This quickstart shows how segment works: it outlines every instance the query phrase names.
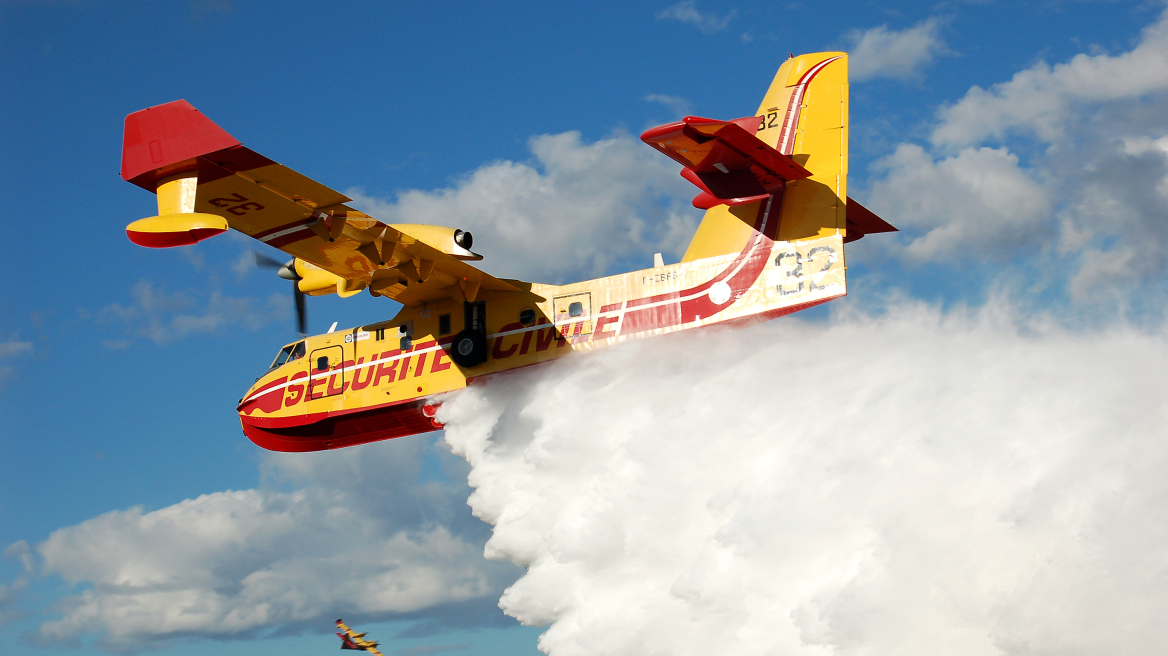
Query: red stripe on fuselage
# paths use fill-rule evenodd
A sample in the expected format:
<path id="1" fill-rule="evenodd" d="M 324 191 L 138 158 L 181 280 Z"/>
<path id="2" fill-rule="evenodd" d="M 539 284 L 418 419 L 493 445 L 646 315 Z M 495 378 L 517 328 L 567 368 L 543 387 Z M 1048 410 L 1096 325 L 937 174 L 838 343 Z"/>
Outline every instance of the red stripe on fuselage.
<path id="1" fill-rule="evenodd" d="M 757 281 L 765 267 L 772 249 L 781 211 L 782 195 L 778 194 L 759 202 L 754 235 L 734 260 L 716 276 L 703 283 L 679 292 L 673 292 L 627 301 L 619 334 L 634 334 L 654 329 L 676 326 L 714 315 L 732 304 Z M 725 282 L 729 289 L 729 296 L 721 302 L 715 302 L 708 292 L 718 282 Z"/>

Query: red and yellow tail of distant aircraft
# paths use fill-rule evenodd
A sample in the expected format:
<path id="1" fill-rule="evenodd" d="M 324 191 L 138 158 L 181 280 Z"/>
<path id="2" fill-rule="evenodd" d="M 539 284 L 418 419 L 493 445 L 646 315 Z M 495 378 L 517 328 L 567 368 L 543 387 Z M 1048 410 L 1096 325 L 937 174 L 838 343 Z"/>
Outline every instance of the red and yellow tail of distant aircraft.
<path id="1" fill-rule="evenodd" d="M 848 59 L 845 53 L 819 53 L 790 58 L 782 64 L 754 116 L 725 121 L 691 117 L 646 131 L 641 139 L 683 166 L 681 174 L 699 189 L 693 204 L 707 211 L 681 261 L 667 266 L 658 256 L 652 268 L 560 286 L 497 278 L 469 264 L 483 258 L 472 251 L 471 233 L 443 226 L 386 224 L 347 205 L 349 198 L 245 147 L 183 100 L 132 113 L 126 119 L 121 177 L 157 194 L 159 215 L 134 222 L 126 228 L 131 241 L 150 248 L 191 244 L 233 228 L 294 258 L 281 271 L 302 293 L 352 295 L 363 290 L 404 304 L 394 318 L 305 338 L 283 347 L 269 369 L 244 395 L 237 408 L 244 432 L 258 446 L 279 451 L 310 451 L 337 448 L 435 430 L 433 395 L 460 389 L 481 377 L 628 340 L 701 327 L 769 320 L 846 295 L 845 242 L 895 229 L 848 197 Z"/>

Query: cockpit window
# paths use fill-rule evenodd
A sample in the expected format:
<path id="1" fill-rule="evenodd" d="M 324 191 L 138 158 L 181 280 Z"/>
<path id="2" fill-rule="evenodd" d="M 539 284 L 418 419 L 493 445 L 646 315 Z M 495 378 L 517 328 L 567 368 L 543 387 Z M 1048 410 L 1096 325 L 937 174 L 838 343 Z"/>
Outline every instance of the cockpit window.
<path id="1" fill-rule="evenodd" d="M 285 346 L 277 356 L 270 367 L 270 370 L 277 368 L 288 362 L 291 362 L 301 358 L 305 355 L 305 342 L 302 341 L 297 343 Z"/>

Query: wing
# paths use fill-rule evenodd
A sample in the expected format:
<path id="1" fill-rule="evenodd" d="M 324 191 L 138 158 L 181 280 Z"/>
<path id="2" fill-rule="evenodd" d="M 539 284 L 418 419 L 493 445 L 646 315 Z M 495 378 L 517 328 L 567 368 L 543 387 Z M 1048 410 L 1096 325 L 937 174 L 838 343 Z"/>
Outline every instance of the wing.
<path id="1" fill-rule="evenodd" d="M 182 100 L 133 113 L 126 120 L 122 173 L 124 179 L 153 192 L 167 182 L 183 176 L 196 178 L 193 212 L 222 216 L 230 227 L 340 277 L 347 292 L 365 288 L 411 307 L 439 299 L 474 300 L 482 291 L 518 291 L 515 287 L 460 260 L 478 258 L 471 252 L 435 239 L 432 226 L 390 226 L 344 204 L 352 199 L 247 148 Z"/>
<path id="2" fill-rule="evenodd" d="M 705 209 L 721 204 L 737 205 L 760 200 L 782 188 L 786 181 L 809 177 L 811 173 L 793 159 L 768 145 L 754 135 L 762 121 L 761 116 L 725 121 L 686 116 L 682 121 L 653 128 L 642 134 L 641 139 L 684 166 L 682 175 L 703 191 L 694 200 L 694 206 Z"/>

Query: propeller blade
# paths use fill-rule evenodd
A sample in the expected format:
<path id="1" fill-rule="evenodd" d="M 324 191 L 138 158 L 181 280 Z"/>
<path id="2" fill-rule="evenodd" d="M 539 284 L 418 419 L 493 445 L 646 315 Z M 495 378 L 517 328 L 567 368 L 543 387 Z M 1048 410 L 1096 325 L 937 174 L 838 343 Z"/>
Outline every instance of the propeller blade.
<path id="1" fill-rule="evenodd" d="M 279 277 L 292 281 L 295 306 L 296 310 L 297 332 L 302 335 L 307 335 L 307 326 L 306 295 L 300 291 L 298 284 L 300 278 L 295 269 L 295 258 L 286 262 L 282 262 L 259 251 L 252 251 L 253 259 L 256 267 L 276 269 Z"/>
<path id="2" fill-rule="evenodd" d="M 297 281 L 293 281 L 294 296 L 297 316 L 297 330 L 302 335 L 307 335 L 307 322 L 306 299 L 306 295 L 299 289 Z"/>
<path id="3" fill-rule="evenodd" d="M 284 263 L 277 260 L 259 251 L 252 251 L 255 266 L 262 268 L 271 268 L 278 269 L 284 266 Z"/>

